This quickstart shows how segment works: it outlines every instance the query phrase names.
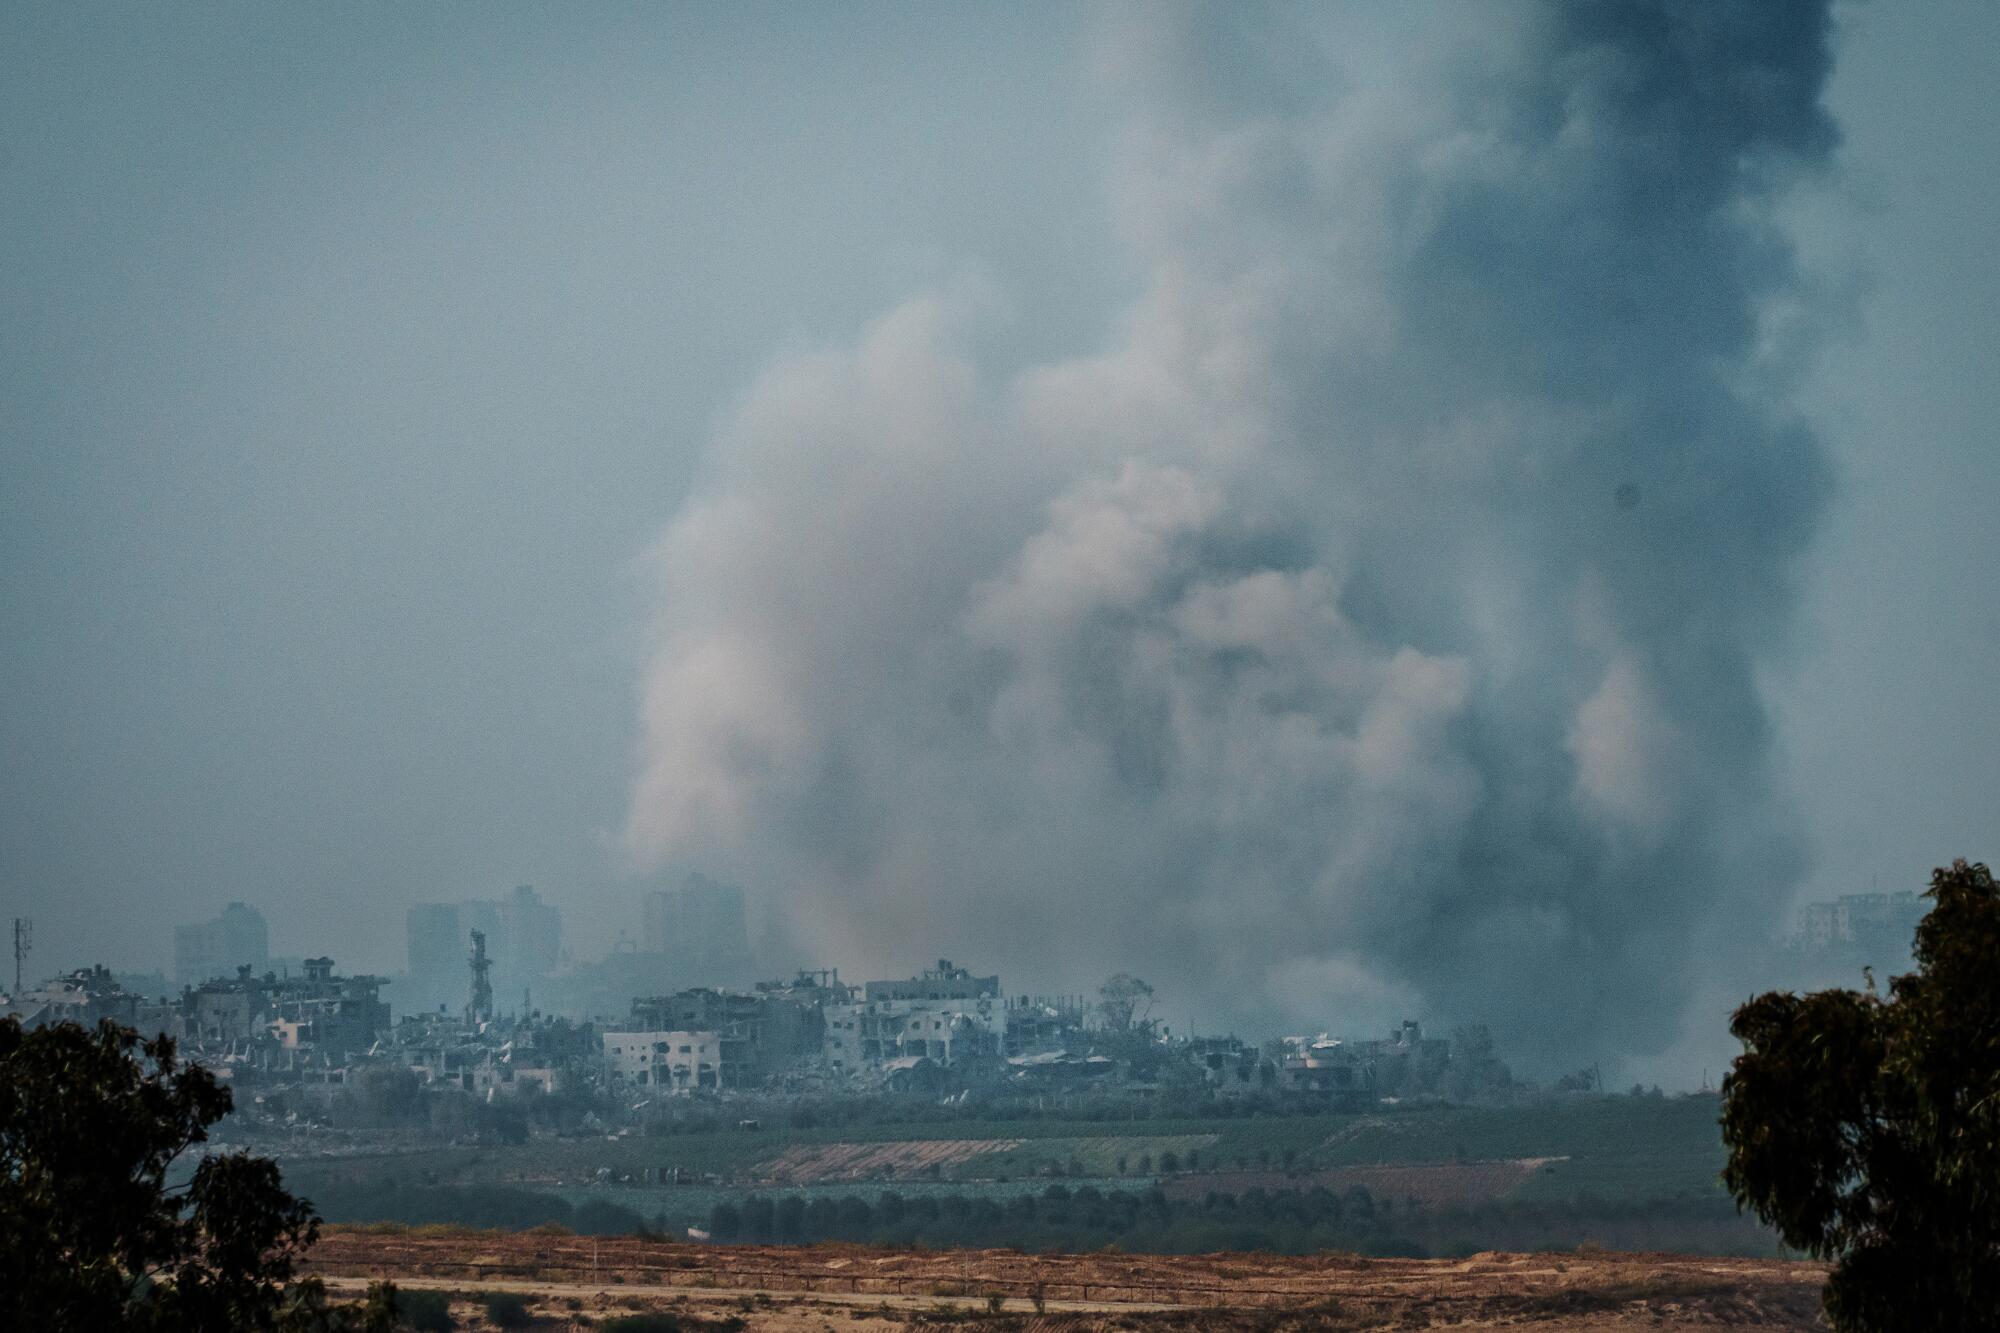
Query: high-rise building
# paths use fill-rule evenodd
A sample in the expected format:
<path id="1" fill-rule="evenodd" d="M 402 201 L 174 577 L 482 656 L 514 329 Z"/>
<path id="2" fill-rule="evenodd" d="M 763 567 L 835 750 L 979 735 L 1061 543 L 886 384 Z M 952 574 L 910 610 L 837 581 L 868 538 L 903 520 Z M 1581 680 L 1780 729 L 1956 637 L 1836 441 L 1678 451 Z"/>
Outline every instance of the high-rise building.
<path id="1" fill-rule="evenodd" d="M 517 886 L 512 895 L 498 904 L 501 932 L 500 962 L 510 971 L 523 976 L 540 976 L 554 971 L 561 957 L 561 918 L 559 909 L 540 900 L 532 886 Z"/>
<path id="2" fill-rule="evenodd" d="M 471 935 L 476 930 L 486 935 L 492 988 L 502 1008 L 511 1007 L 524 988 L 531 988 L 556 969 L 561 954 L 561 912 L 540 898 L 532 886 L 522 885 L 505 899 L 421 904 L 409 908 L 406 918 L 410 995 L 425 1008 L 440 1002 L 456 1007 L 465 1003 L 470 977 Z"/>
<path id="3" fill-rule="evenodd" d="M 739 968 L 749 953 L 743 896 L 740 889 L 691 872 L 681 889 L 649 892 L 644 899 L 643 936 L 647 952 L 664 955 L 677 964 L 715 969 Z"/>
<path id="4" fill-rule="evenodd" d="M 231 902 L 214 920 L 175 927 L 175 979 L 180 985 L 194 985 L 214 977 L 234 975 L 244 965 L 259 973 L 269 964 L 268 929 L 262 914 L 241 902 Z"/>
<path id="5" fill-rule="evenodd" d="M 410 907 L 406 915 L 407 935 L 407 968 L 412 977 L 441 978 L 462 970 L 467 949 L 467 936 L 460 926 L 460 912 L 457 904 L 430 903 Z"/>

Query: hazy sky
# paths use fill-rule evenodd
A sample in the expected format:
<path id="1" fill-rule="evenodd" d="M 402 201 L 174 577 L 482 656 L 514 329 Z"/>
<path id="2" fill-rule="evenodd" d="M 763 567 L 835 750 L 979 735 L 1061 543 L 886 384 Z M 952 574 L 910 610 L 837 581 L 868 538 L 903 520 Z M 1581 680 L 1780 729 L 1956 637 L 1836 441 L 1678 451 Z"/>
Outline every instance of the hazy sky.
<path id="1" fill-rule="evenodd" d="M 1078 6 L 131 7 L 45 4 L 0 11 L 0 887 L 7 912 L 36 919 L 40 964 L 171 965 L 171 926 L 241 897 L 265 910 L 278 953 L 333 951 L 345 967 L 398 969 L 406 905 L 535 883 L 566 909 L 569 935 L 587 953 L 636 923 L 628 810 L 645 758 L 639 702 L 662 596 L 648 554 L 691 497 L 732 483 L 712 444 L 800 356 L 854 345 L 887 310 L 936 291 L 979 307 L 961 343 L 986 384 L 1116 346 L 1158 258 L 1134 247 L 1115 179 L 1127 129 L 1097 12 Z M 1843 7 L 1827 104 L 1844 137 L 1830 170 L 1786 206 L 1822 336 L 1796 393 L 1834 461 L 1793 635 L 1759 664 L 1781 785 L 1797 800 L 1809 896 L 1920 883 L 1941 858 L 1996 855 L 2000 541 L 1993 349 L 2000 344 L 2000 285 L 1993 256 L 2000 10 L 1969 1 Z"/>

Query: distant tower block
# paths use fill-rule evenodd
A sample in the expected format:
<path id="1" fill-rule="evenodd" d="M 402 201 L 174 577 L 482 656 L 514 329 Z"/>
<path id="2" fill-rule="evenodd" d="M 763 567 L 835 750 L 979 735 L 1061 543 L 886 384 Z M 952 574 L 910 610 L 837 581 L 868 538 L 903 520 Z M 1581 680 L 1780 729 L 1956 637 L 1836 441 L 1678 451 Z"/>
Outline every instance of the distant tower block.
<path id="1" fill-rule="evenodd" d="M 490 1021 L 493 1009 L 493 995 L 489 977 L 491 961 L 486 952 L 486 936 L 484 931 L 472 930 L 471 935 L 473 947 L 470 959 L 472 978 L 471 998 L 467 1013 L 469 1023 L 476 1025 Z"/>

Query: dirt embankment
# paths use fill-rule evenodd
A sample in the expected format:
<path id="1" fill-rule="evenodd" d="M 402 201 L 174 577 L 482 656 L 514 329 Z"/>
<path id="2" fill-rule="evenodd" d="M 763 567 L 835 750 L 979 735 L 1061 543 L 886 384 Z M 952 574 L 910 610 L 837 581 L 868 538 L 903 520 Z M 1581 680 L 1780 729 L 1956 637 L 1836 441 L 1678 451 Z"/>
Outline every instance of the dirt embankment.
<path id="1" fill-rule="evenodd" d="M 1549 1255 L 1485 1254 L 1462 1260 L 1409 1260 L 1220 1254 L 1188 1257 L 1109 1254 L 1036 1256 L 1012 1251 L 905 1251 L 834 1245 L 797 1247 L 707 1246 L 642 1239 L 492 1233 L 398 1234 L 331 1228 L 310 1257 L 307 1270 L 335 1280 L 389 1277 L 403 1283 L 477 1291 L 498 1288 L 545 1293 L 554 1320 L 586 1294 L 628 1309 L 721 1310 L 755 1328 L 785 1329 L 813 1311 L 857 1321 L 865 1311 L 891 1328 L 997 1320 L 993 1328 L 1075 1328 L 1239 1329 L 1494 1328 L 1583 1329 L 1755 1327 L 1804 1330 L 1816 1327 L 1822 1268 L 1805 1263 L 1609 1253 Z"/>

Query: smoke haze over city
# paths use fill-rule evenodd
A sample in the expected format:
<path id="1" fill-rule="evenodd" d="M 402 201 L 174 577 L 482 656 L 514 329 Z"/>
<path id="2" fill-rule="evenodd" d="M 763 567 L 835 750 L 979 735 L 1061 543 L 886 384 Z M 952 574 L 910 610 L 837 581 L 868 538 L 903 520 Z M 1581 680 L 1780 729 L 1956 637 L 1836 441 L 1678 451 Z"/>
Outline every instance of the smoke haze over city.
<path id="1" fill-rule="evenodd" d="M 1979 373 L 2000 309 L 1982 240 L 1995 112 L 1964 75 L 2000 35 L 1984 6 L 1526 6 L 853 9 L 516 10 L 481 26 L 437 13 L 16 9 L 0 20 L 4 320 L 0 880 L 50 965 L 166 966 L 165 928 L 247 900 L 271 922 L 272 951 L 398 971 L 407 907 L 539 886 L 581 957 L 637 929 L 639 893 L 698 870 L 743 886 L 760 962 L 902 975 L 945 954 L 1029 988 L 1086 990 L 1115 970 L 1152 979 L 1176 1027 L 1487 1022 L 1528 1065 L 1573 1051 L 1658 1059 L 1744 994 L 1792 905 L 1991 852 L 1992 795 L 1962 780 L 2000 741 L 1987 667 L 2000 643 L 1990 381 Z"/>

